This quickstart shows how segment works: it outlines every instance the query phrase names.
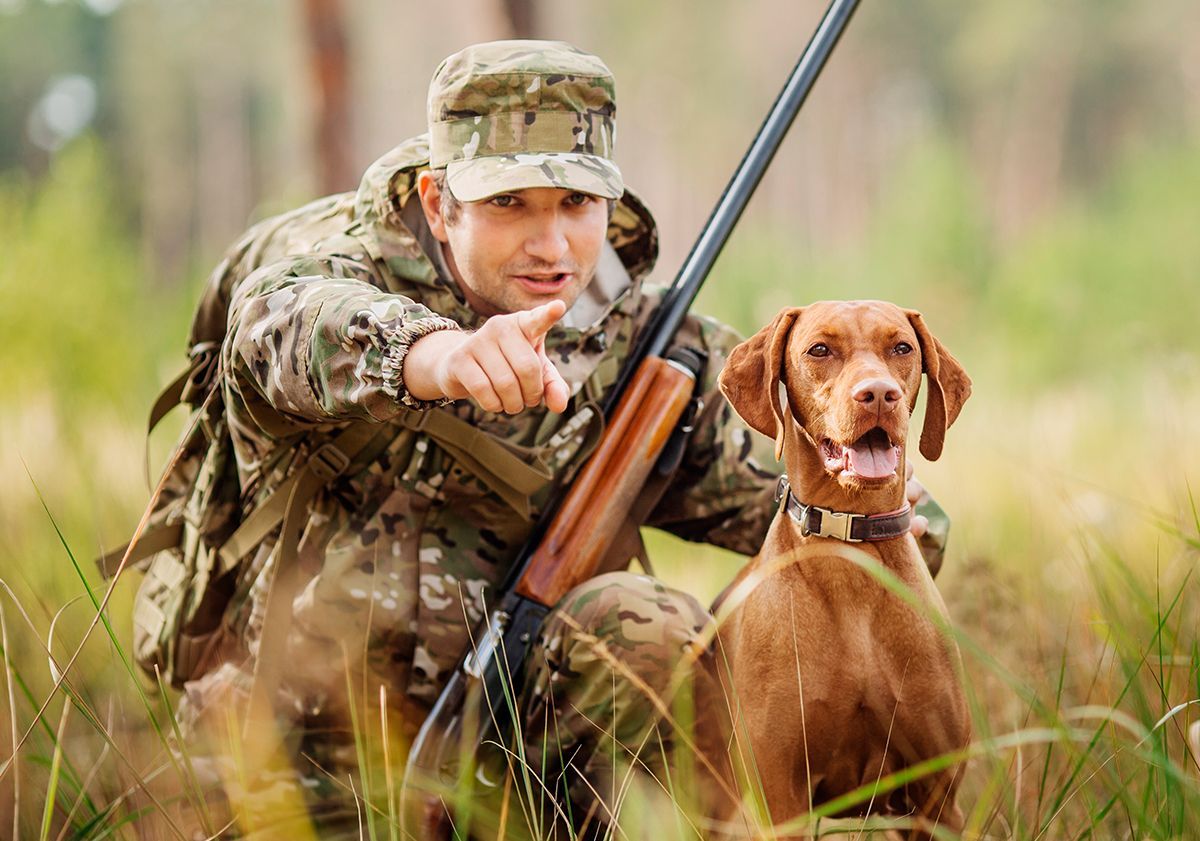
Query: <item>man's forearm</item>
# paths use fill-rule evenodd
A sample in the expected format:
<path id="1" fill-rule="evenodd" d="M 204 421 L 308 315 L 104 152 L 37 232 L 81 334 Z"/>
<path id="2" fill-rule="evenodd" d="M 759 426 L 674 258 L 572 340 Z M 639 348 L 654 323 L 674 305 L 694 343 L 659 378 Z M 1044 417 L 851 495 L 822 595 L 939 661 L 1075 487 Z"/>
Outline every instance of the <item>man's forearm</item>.
<path id="1" fill-rule="evenodd" d="M 225 351 L 229 375 L 243 388 L 253 388 L 246 400 L 261 400 L 298 423 L 317 423 L 358 418 L 385 420 L 399 413 L 402 404 L 410 404 L 399 373 L 405 351 L 427 332 L 458 327 L 411 299 L 380 289 L 367 266 L 344 258 L 311 256 L 292 259 L 258 269 L 238 286 L 231 301 Z"/>

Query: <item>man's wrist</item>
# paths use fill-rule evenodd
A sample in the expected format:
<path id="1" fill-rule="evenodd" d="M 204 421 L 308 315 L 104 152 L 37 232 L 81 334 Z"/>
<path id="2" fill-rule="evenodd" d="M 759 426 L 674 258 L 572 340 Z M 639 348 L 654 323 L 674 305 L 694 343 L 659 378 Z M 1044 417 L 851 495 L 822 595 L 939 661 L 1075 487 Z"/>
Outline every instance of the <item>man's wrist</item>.
<path id="1" fill-rule="evenodd" d="M 439 316 L 430 316 L 411 321 L 389 337 L 382 362 L 383 390 L 407 408 L 426 409 L 450 402 L 442 396 L 423 399 L 413 394 L 409 388 L 410 382 L 409 357 L 414 347 L 421 341 L 437 335 L 451 336 L 461 333 L 461 328 L 455 321 Z M 428 384 L 421 382 L 418 374 L 419 394 L 430 394 Z M 422 367 L 418 358 L 418 370 Z"/>
<path id="2" fill-rule="evenodd" d="M 424 402 L 431 401 L 440 401 L 448 398 L 438 380 L 437 372 L 439 364 L 466 338 L 466 334 L 460 331 L 437 331 L 422 337 L 413 343 L 408 352 L 402 372 L 402 381 L 406 391 L 415 400 Z"/>

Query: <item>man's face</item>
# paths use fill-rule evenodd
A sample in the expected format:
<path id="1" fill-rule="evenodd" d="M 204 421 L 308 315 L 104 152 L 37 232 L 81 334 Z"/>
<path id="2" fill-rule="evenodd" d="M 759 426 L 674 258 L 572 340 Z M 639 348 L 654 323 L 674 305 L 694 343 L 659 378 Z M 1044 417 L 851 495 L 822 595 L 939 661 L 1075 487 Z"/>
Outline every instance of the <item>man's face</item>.
<path id="1" fill-rule="evenodd" d="M 592 280 L 608 227 L 607 201 L 595 196 L 559 188 L 530 188 L 497 195 L 481 201 L 461 203 L 456 219 L 448 221 L 442 212 L 443 197 L 429 172 L 425 172 L 418 183 L 419 194 L 432 234 L 447 246 L 446 258 L 469 304 L 484 317 L 530 309 L 555 299 L 563 301 L 569 308 Z"/>

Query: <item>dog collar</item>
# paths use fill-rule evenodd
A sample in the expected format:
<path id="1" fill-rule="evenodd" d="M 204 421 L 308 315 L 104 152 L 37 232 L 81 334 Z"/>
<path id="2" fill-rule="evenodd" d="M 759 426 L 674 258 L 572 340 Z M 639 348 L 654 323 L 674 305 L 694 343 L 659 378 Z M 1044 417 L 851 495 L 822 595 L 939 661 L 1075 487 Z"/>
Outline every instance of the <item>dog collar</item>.
<path id="1" fill-rule="evenodd" d="M 810 535 L 833 538 L 847 542 L 878 542 L 902 536 L 910 530 L 912 509 L 909 505 L 897 511 L 870 515 L 835 511 L 801 503 L 791 492 L 787 476 L 781 476 L 776 490 L 775 501 L 786 500 L 784 507 L 790 517 L 800 526 L 802 537 Z"/>

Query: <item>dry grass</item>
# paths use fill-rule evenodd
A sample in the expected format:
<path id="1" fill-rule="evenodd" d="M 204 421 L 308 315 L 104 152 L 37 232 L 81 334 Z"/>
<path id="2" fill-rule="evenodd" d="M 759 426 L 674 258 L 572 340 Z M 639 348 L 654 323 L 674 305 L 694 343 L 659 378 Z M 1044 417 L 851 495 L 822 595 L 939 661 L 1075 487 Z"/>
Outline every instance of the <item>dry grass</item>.
<path id="1" fill-rule="evenodd" d="M 1200 391 L 1163 374 L 1120 392 L 1099 386 L 999 400 L 984 377 L 949 441 L 944 462 L 919 466 L 919 474 L 955 517 L 950 555 L 940 581 L 963 650 L 977 737 L 960 797 L 968 818 L 966 838 L 1200 838 L 1200 763 L 1187 734 L 1200 728 L 1200 584 L 1197 580 L 1200 526 L 1188 481 L 1200 465 L 1187 425 L 1200 411 Z M 163 698 L 126 666 L 130 582 L 120 584 L 109 609 L 113 631 L 98 628 L 53 698 L 50 656 L 61 666 L 70 659 L 102 593 L 86 593 L 69 557 L 88 559 L 115 523 L 133 522 L 144 493 L 140 433 L 115 417 L 100 421 L 85 438 L 48 448 L 43 433 L 61 422 L 50 401 L 33 403 L 3 420 L 5 492 L 1 606 L 6 681 L 0 689 L 0 838 L 185 837 L 171 823 L 182 801 L 200 799 L 186 763 L 171 762 L 163 746 L 171 720 Z M 367 781 L 363 837 L 399 838 L 395 815 L 399 742 L 364 701 L 358 723 Z M 620 838 L 653 825 L 656 836 L 694 838 L 704 823 L 679 805 L 687 799 L 669 779 L 649 788 L 630 777 L 622 785 Z M 739 563 L 733 555 L 653 536 L 650 544 L 661 577 L 706 599 L 723 587 Z M 825 820 L 807 827 L 818 832 L 863 832 L 863 823 Z M 518 791 L 509 804 L 510 815 L 520 815 Z M 15 762 L 11 745 L 25 736 Z"/>

